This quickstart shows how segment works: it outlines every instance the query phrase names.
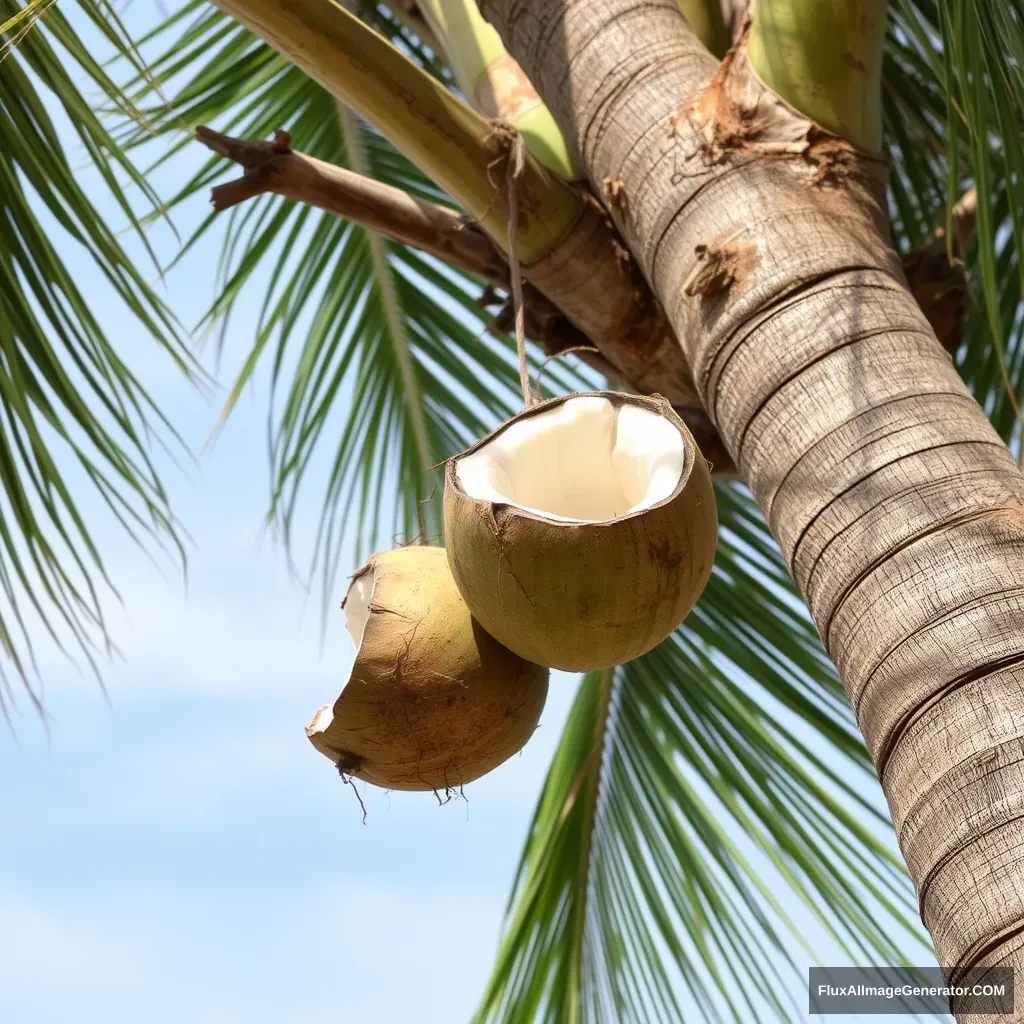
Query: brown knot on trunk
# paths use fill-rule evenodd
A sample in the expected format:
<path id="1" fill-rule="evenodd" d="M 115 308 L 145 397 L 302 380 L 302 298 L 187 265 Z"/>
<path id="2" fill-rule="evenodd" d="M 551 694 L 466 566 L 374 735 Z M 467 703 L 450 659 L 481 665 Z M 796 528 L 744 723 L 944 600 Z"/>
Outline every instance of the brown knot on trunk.
<path id="1" fill-rule="evenodd" d="M 704 296 L 729 288 L 736 280 L 739 267 L 739 249 L 735 246 L 725 246 L 720 248 L 698 245 L 695 249 L 697 262 L 684 283 L 684 293 L 692 297 L 700 295 Z"/>

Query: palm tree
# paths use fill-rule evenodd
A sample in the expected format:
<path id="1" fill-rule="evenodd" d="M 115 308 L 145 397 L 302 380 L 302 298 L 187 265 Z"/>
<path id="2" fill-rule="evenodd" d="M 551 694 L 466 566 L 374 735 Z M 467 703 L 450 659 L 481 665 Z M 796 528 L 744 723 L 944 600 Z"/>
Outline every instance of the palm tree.
<path id="1" fill-rule="evenodd" d="M 131 534 L 179 546 L 177 525 L 147 452 L 153 436 L 176 437 L 109 340 L 50 238 L 54 224 L 83 246 L 135 317 L 185 374 L 200 376 L 175 320 L 96 212 L 55 131 L 55 103 L 140 239 L 147 223 L 126 196 L 130 187 L 164 213 L 135 157 L 155 133 L 167 139 L 161 159 L 200 141 L 218 154 L 166 199 L 169 210 L 207 190 L 233 160 L 245 173 L 213 189 L 214 209 L 176 259 L 226 219 L 222 281 L 204 327 L 222 326 L 240 301 L 260 301 L 260 326 L 226 413 L 263 358 L 275 364 L 270 517 L 286 539 L 315 448 L 332 452 L 313 564 L 325 598 L 334 595 L 342 530 L 368 549 L 396 530 L 439 532 L 435 466 L 515 410 L 518 378 L 504 293 L 522 277 L 532 361 L 563 355 L 543 375 L 554 392 L 600 382 L 666 395 L 685 418 L 716 470 L 721 536 L 714 575 L 695 611 L 678 632 L 643 659 L 583 678 L 523 851 L 498 960 L 479 1009 L 479 1021 L 678 1020 L 684 990 L 708 1019 L 800 1018 L 775 982 L 794 925 L 762 872 L 773 869 L 853 958 L 892 962 L 912 925 L 904 870 L 877 835 L 871 775 L 877 771 L 934 950 L 953 981 L 1024 957 L 1024 775 L 1020 772 L 1024 481 L 1007 445 L 1020 446 L 1024 261 L 1024 7 L 1019 0 L 480 0 L 441 0 L 343 5 L 331 0 L 189 0 L 146 39 L 130 40 L 108 0 L 78 0 L 78 9 L 121 55 L 121 77 L 96 61 L 53 2 L 1 0 L 0 270 L 3 274 L 0 571 L 4 592 L 0 637 L 11 664 L 32 691 L 31 615 L 89 656 L 107 639 L 102 614 L 103 560 L 76 508 L 77 486 L 95 486 Z M 80 90 L 85 80 L 107 97 L 101 118 Z M 61 468 L 68 455 L 85 475 L 73 482 Z M 515 167 L 517 132 L 528 152 Z"/>

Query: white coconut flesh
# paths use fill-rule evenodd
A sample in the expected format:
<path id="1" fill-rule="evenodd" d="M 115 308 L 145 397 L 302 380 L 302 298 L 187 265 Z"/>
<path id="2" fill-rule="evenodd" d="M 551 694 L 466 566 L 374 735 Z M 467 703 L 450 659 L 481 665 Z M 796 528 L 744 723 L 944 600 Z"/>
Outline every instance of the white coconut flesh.
<path id="1" fill-rule="evenodd" d="M 346 629 L 354 641 L 357 655 L 361 646 L 364 632 L 370 613 L 370 608 L 375 582 L 375 571 L 372 569 L 357 578 L 352 584 L 345 598 L 343 611 Z M 318 711 L 307 728 L 307 734 L 320 733 L 326 731 L 333 721 L 333 704 L 327 704 Z"/>
<path id="2" fill-rule="evenodd" d="M 616 404 L 601 396 L 582 396 L 566 400 L 552 410 L 518 420 L 474 453 L 457 461 L 456 477 L 464 492 L 475 499 L 515 506 L 553 520 L 589 523 L 604 522 L 646 509 L 671 496 L 683 475 L 685 459 L 684 440 L 676 426 L 653 410 L 632 403 Z"/>
<path id="3" fill-rule="evenodd" d="M 375 582 L 375 571 L 371 569 L 358 577 L 351 585 L 344 602 L 344 612 L 347 630 L 354 641 L 357 653 L 362 643 L 363 635 L 370 613 L 370 608 Z"/>

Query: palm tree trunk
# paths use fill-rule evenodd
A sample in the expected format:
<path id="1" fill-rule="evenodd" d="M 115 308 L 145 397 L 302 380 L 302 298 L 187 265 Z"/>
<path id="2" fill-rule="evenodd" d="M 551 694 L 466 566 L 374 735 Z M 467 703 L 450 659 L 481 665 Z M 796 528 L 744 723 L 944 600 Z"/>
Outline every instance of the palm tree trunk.
<path id="1" fill-rule="evenodd" d="M 671 0 L 483 0 L 480 5 L 548 105 L 595 186 L 611 181 L 622 200 L 609 209 L 681 340 L 702 401 L 763 510 L 844 683 L 885 790 L 898 836 L 940 961 L 954 980 L 996 965 L 1024 963 L 1024 477 L 962 382 L 906 286 L 899 259 L 887 242 L 884 162 L 806 120 L 766 88 L 749 67 L 743 40 L 721 65 L 700 44 Z"/>

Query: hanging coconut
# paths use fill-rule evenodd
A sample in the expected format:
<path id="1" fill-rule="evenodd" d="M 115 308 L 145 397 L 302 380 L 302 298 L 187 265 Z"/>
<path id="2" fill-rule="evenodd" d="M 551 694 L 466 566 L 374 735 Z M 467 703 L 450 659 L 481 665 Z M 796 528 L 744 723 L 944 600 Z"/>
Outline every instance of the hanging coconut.
<path id="1" fill-rule="evenodd" d="M 358 648 L 351 675 L 335 704 L 322 707 L 305 731 L 316 748 L 336 763 L 340 772 L 387 788 L 437 791 L 458 787 L 487 773 L 521 749 L 534 731 L 546 698 L 548 670 L 527 662 L 500 645 L 472 617 L 453 580 L 443 548 L 412 546 L 376 554 L 356 573 L 343 605 L 347 628 Z"/>
<path id="2" fill-rule="evenodd" d="M 682 622 L 704 587 L 712 568 L 717 536 L 716 504 L 708 467 L 685 426 L 664 398 L 602 392 L 551 399 L 531 406 L 446 466 L 444 516 L 449 564 L 464 599 L 486 630 L 509 649 L 533 662 L 567 670 L 603 668 L 635 658 L 658 644 Z"/>

